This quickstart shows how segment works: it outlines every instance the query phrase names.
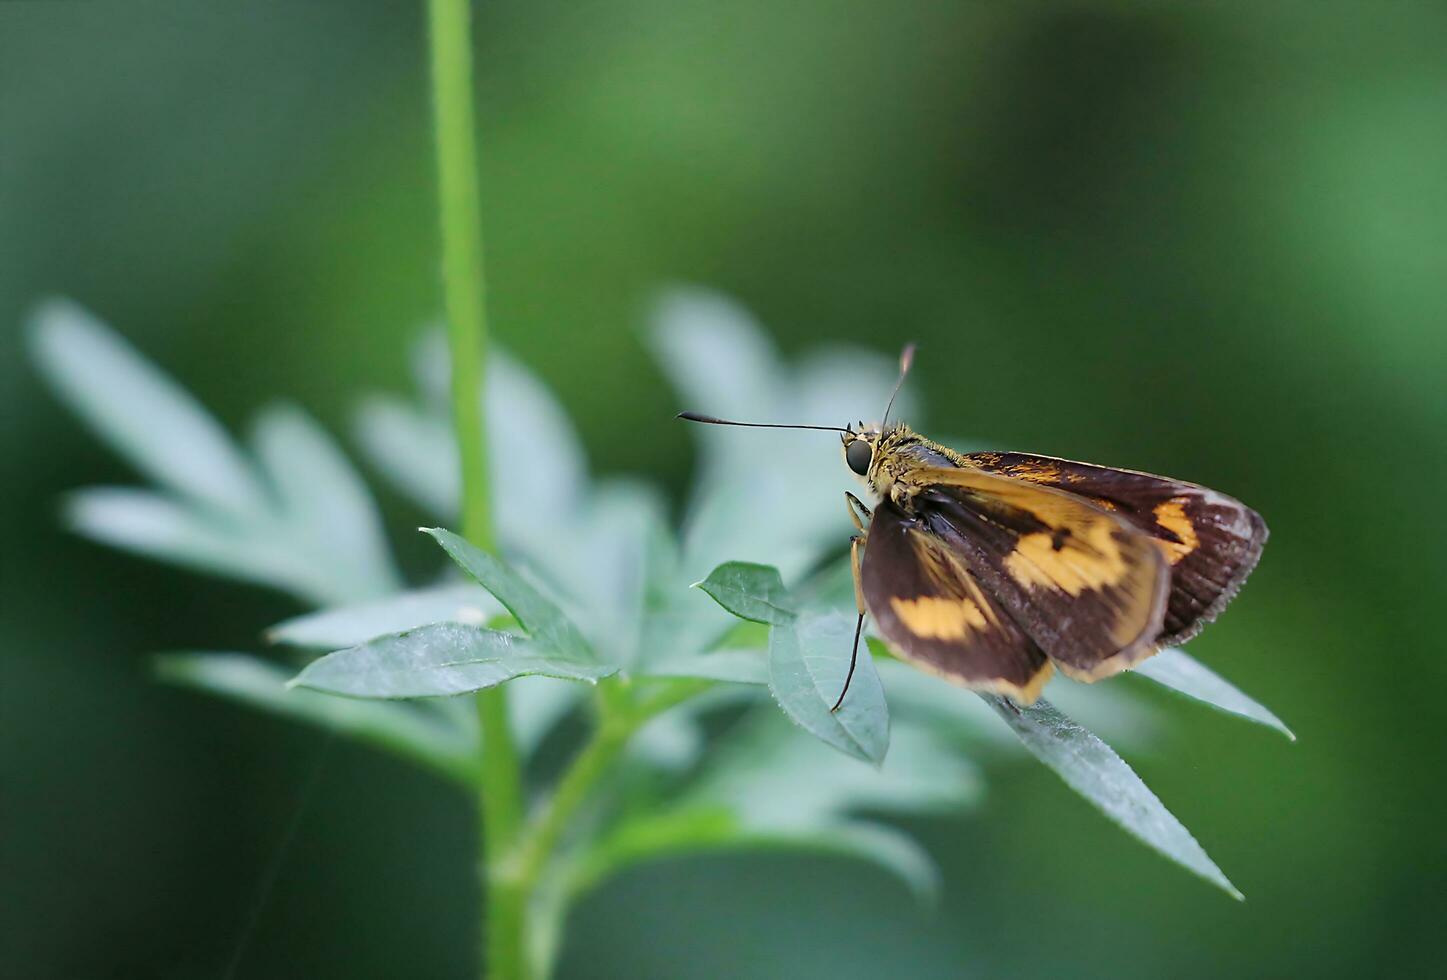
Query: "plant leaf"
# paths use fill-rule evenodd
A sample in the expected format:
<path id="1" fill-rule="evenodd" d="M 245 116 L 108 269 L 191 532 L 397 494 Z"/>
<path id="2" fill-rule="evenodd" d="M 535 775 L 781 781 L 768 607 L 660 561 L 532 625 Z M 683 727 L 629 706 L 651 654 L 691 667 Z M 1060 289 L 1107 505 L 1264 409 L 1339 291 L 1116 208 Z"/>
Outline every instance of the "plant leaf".
<path id="1" fill-rule="evenodd" d="M 354 424 L 354 435 L 365 456 L 391 482 L 392 486 L 436 518 L 451 520 L 459 513 L 459 484 L 456 446 L 447 420 L 425 412 L 403 399 L 388 395 L 373 395 L 365 399 L 358 408 Z"/>
<path id="2" fill-rule="evenodd" d="M 776 711 L 755 711 L 728 733 L 682 798 L 684 808 L 725 806 L 754 826 L 818 825 L 862 810 L 903 813 L 947 813 L 969 808 L 982 799 L 984 784 L 979 770 L 942 731 L 932 726 L 900 722 L 892 733 L 892 750 L 882 766 L 877 768 L 833 750 L 815 740 L 801 738 Z"/>
<path id="3" fill-rule="evenodd" d="M 68 496 L 64 508 L 65 520 L 74 531 L 106 544 L 191 568 L 289 591 L 309 602 L 329 603 L 347 599 L 331 582 L 319 579 L 315 568 L 298 558 L 279 537 L 266 532 L 248 534 L 239 526 L 215 522 L 198 510 L 154 492 L 125 488 L 101 487 L 78 491 Z"/>
<path id="4" fill-rule="evenodd" d="M 442 528 L 423 528 L 423 532 L 432 536 L 458 565 L 502 603 L 542 647 L 579 661 L 594 661 L 595 657 L 581 634 L 557 607 L 498 559 L 482 551 L 454 533 Z"/>
<path id="5" fill-rule="evenodd" d="M 616 667 L 557 654 L 536 642 L 507 633 L 449 623 L 440 623 L 385 637 L 327 655 L 309 664 L 291 684 L 351 697 L 397 699 L 447 696 L 475 692 L 521 676 L 540 675 L 592 683 L 617 671 Z"/>
<path id="6" fill-rule="evenodd" d="M 390 594 L 401 587 L 372 497 L 351 464 L 328 435 L 309 415 L 290 405 L 273 405 L 264 410 L 255 423 L 254 439 L 257 455 L 278 496 L 288 538 L 315 558 L 315 563 L 355 598 L 362 599 Z"/>
<path id="7" fill-rule="evenodd" d="M 396 593 L 386 598 L 334 607 L 286 620 L 266 632 L 269 642 L 284 643 L 304 648 L 334 650 L 363 643 L 384 634 L 397 633 L 436 623 L 448 622 L 478 626 L 486 624 L 502 612 L 502 605 L 482 588 L 473 584 L 456 583 Z"/>
<path id="8" fill-rule="evenodd" d="M 1166 648 L 1136 666 L 1133 672 L 1200 702 L 1277 730 L 1294 742 L 1297 737 L 1276 715 L 1180 649 Z"/>
<path id="9" fill-rule="evenodd" d="M 705 579 L 694 586 L 708 594 L 722 607 L 737 617 L 759 623 L 770 624 L 788 623 L 796 618 L 797 612 L 777 569 L 770 566 L 745 562 L 731 561 L 717 566 Z"/>
<path id="10" fill-rule="evenodd" d="M 765 685 L 769 679 L 769 665 L 767 657 L 762 651 L 727 649 L 704 654 L 692 654 L 663 658 L 649 662 L 637 672 L 639 677 L 696 678 L 744 684 Z"/>
<path id="11" fill-rule="evenodd" d="M 30 336 L 33 358 L 58 395 L 112 448 L 152 479 L 211 509 L 237 517 L 254 517 L 268 512 L 268 497 L 250 464 L 217 421 L 191 395 L 143 357 L 132 346 L 82 308 L 68 300 L 54 299 L 42 303 L 32 314 Z"/>
<path id="12" fill-rule="evenodd" d="M 1185 827 L 1162 804 L 1133 771 L 1108 745 L 1041 699 L 1030 707 L 1019 707 L 1001 696 L 982 696 L 1005 721 L 1029 751 L 1057 773 L 1071 787 L 1127 831 L 1152 848 L 1240 900 L 1244 897 L 1215 865 Z"/>
<path id="13" fill-rule="evenodd" d="M 468 784 L 475 782 L 480 766 L 475 735 L 463 728 L 450 726 L 411 705 L 337 698 L 287 687 L 287 671 L 279 666 L 242 653 L 179 653 L 156 657 L 156 671 L 162 679 L 211 693 L 273 713 L 343 733 L 427 765 L 446 776 Z"/>
<path id="14" fill-rule="evenodd" d="M 853 627 L 848 618 L 835 613 L 802 616 L 797 622 L 772 626 L 770 641 L 770 689 L 779 705 L 796 724 L 844 753 L 881 765 L 889 744 L 889 715 L 883 692 L 872 659 L 866 651 L 860 655 L 847 696 L 837 712 L 829 710 L 844 687 L 849 668 Z"/>

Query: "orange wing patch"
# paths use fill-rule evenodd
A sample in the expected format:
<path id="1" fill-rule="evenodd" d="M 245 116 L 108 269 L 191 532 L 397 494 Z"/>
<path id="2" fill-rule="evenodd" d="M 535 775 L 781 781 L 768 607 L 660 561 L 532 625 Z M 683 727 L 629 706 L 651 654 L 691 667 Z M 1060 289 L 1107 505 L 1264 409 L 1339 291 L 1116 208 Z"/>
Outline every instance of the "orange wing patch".
<path id="1" fill-rule="evenodd" d="M 929 639 L 963 639 L 971 629 L 982 629 L 988 626 L 988 620 L 978 605 L 972 599 L 961 597 L 946 598 L 929 596 L 921 596 L 913 599 L 894 597 L 890 599 L 891 606 L 905 627 L 918 636 Z"/>
<path id="2" fill-rule="evenodd" d="M 1178 497 L 1161 503 L 1154 508 L 1153 513 L 1157 525 L 1173 534 L 1179 540 L 1173 541 L 1156 539 L 1172 565 L 1176 565 L 1199 547 L 1200 542 L 1193 523 L 1185 513 L 1186 499 Z"/>

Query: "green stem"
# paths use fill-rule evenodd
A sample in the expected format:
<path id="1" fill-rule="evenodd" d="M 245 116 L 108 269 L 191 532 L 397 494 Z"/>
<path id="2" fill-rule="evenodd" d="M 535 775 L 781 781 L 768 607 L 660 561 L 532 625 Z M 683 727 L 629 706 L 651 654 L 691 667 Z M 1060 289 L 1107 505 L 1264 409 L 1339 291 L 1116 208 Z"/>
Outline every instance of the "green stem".
<path id="1" fill-rule="evenodd" d="M 676 681 L 649 697 L 618 707 L 618 699 L 609 697 L 616 686 L 606 681 L 600 693 L 600 718 L 590 740 L 569 765 L 551 799 L 540 812 L 521 845 L 517 877 L 528 890 L 536 885 L 561 836 L 594 787 L 626 747 L 633 734 L 655 716 L 709 688 L 709 682 Z"/>
<path id="2" fill-rule="evenodd" d="M 429 14 L 443 276 L 450 349 L 453 410 L 462 481 L 462 534 L 481 549 L 494 549 L 486 438 L 482 400 L 487 334 L 472 88 L 470 12 L 467 0 L 429 0 Z M 486 920 L 484 974 L 502 980 L 529 980 L 531 973 L 526 955 L 527 895 L 515 880 L 498 872 L 515 845 L 522 818 L 521 769 L 508 724 L 507 695 L 501 687 L 480 692 L 476 702 L 483 747 L 479 802 Z"/>

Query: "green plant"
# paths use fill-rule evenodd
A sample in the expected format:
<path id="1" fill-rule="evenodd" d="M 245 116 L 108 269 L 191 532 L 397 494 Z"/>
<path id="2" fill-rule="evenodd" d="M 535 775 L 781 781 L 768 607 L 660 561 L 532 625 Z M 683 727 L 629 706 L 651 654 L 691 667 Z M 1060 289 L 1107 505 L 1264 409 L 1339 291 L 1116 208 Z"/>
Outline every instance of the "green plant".
<path id="1" fill-rule="evenodd" d="M 157 659 L 161 677 L 358 738 L 414 761 L 476 796 L 483 786 L 487 745 L 465 695 L 505 688 L 526 811 L 511 849 L 487 852 L 488 867 L 517 885 L 526 944 L 517 975 L 546 975 L 572 902 L 619 870 L 640 861 L 734 848 L 806 848 L 875 862 L 926 901 L 939 885 L 928 855 L 893 827 L 856 812 L 963 812 L 979 799 L 983 768 L 1011 757 L 1009 733 L 1131 834 L 1235 895 L 1235 891 L 1192 838 L 1106 744 L 1044 701 L 1026 710 L 974 697 L 895 662 L 874 642 L 840 714 L 827 711 L 848 664 L 852 595 L 839 544 L 847 534 L 843 509 L 819 505 L 836 495 L 842 470 L 828 441 L 784 443 L 761 474 L 746 434 L 699 428 L 702 468 L 681 537 L 670 530 L 662 501 L 644 485 L 590 478 L 577 438 L 544 388 L 507 356 L 489 362 L 486 399 L 492 447 L 503 458 L 529 457 L 530 480 L 494 482 L 500 559 L 439 528 L 429 530 L 454 561 L 434 583 L 403 589 L 366 487 L 328 435 L 299 409 L 275 405 L 260 413 L 247 453 L 193 399 L 80 308 L 52 300 L 34 314 L 32 338 L 37 361 L 63 399 L 156 486 L 152 489 L 97 488 L 72 493 L 63 511 L 70 526 L 91 538 L 162 560 L 279 589 L 320 610 L 271 627 L 267 640 L 312 656 L 298 675 L 287 659 L 236 652 L 173 652 Z M 845 350 L 816 354 L 791 371 L 740 312 L 719 298 L 689 290 L 668 295 L 650 339 L 689 402 L 775 413 L 847 416 L 849 403 L 872 404 L 891 381 L 888 359 Z M 359 405 L 354 436 L 379 474 L 442 522 L 456 518 L 458 454 L 451 437 L 445 348 L 432 334 L 417 349 L 418 398 L 374 394 Z M 1229 712 L 1287 731 L 1273 715 L 1180 651 L 1165 651 L 1133 673 Z M 1131 744 L 1159 722 L 1123 681 L 1087 688 L 1058 680 L 1046 694 Z M 582 715 L 592 731 L 560 778 L 543 785 L 530 764 L 543 737 Z M 715 741 L 704 737 L 704 719 L 727 728 Z M 727 391 L 712 379 L 729 362 Z"/>
<path id="2" fill-rule="evenodd" d="M 266 637 L 309 658 L 298 674 L 286 661 L 240 652 L 172 652 L 157 659 L 161 677 L 367 741 L 428 768 L 475 798 L 482 822 L 488 965 L 494 977 L 544 977 L 557 954 L 571 904 L 619 870 L 641 861 L 736 848 L 800 848 L 875 862 L 926 901 L 939 886 L 930 858 L 904 833 L 858 812 L 960 812 L 978 800 L 982 769 L 1022 745 L 1132 835 L 1235 896 L 1240 895 L 1176 819 L 1105 743 L 1044 700 L 1022 710 L 999 698 L 975 698 L 898 664 L 873 640 L 841 711 L 828 711 L 848 666 L 852 597 L 845 563 L 829 558 L 848 533 L 842 507 L 828 506 L 846 482 L 829 444 L 788 432 L 774 435 L 767 467 L 747 434 L 700 429 L 702 469 L 680 535 L 671 528 L 661 499 L 635 482 L 591 479 L 574 431 L 548 393 L 515 362 L 485 352 L 464 3 L 435 0 L 432 10 L 449 345 L 429 334 L 417 348 L 417 397 L 371 396 L 357 411 L 356 440 L 379 473 L 443 523 L 461 519 L 463 535 L 427 528 L 451 560 L 436 583 L 404 589 L 369 491 L 330 437 L 299 409 L 279 405 L 261 413 L 246 452 L 184 391 L 83 310 L 59 299 L 40 306 L 31 323 L 34 357 L 60 396 L 156 488 L 81 490 L 68 499 L 65 518 L 80 534 L 152 557 L 278 589 L 317 610 L 272 627 Z M 847 418 L 880 400 L 893 375 L 886 359 L 846 349 L 820 353 L 789 369 L 742 312 L 715 295 L 680 289 L 661 302 L 650 341 L 690 404 L 763 417 Z M 1134 672 L 1183 694 L 1290 734 L 1272 714 L 1180 651 L 1165 651 Z M 1129 741 L 1150 718 L 1119 683 L 1082 692 L 1061 681 L 1049 690 Z M 539 743 L 569 717 L 586 717 L 588 732 L 557 779 L 544 780 L 532 765 Z M 527 479 L 504 479 L 504 460 L 527 459 Z"/>

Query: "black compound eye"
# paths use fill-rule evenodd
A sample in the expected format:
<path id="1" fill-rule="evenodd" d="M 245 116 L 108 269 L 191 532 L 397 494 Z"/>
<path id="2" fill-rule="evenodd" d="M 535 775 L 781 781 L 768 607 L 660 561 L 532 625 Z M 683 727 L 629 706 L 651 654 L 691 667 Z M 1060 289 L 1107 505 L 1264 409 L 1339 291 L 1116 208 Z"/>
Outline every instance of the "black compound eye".
<path id="1" fill-rule="evenodd" d="M 846 463 L 856 473 L 862 476 L 867 476 L 872 456 L 872 450 L 870 444 L 863 439 L 856 439 L 846 448 Z"/>

